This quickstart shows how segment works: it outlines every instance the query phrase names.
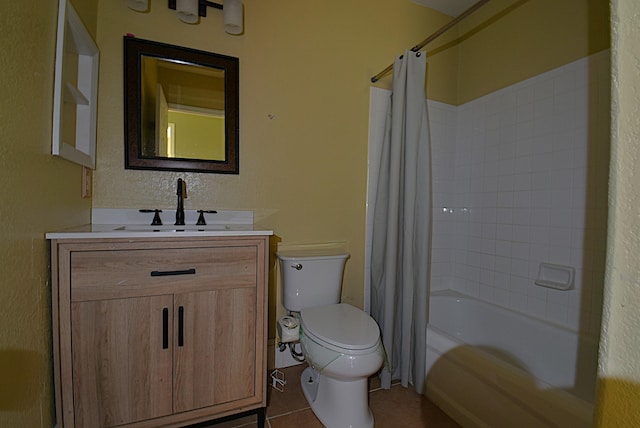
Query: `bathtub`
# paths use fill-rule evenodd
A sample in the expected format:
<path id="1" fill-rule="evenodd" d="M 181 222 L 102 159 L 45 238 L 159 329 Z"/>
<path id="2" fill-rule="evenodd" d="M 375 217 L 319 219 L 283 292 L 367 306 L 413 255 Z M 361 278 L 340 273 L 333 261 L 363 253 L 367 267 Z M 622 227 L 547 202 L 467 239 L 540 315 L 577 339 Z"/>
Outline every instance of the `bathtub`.
<path id="1" fill-rule="evenodd" d="M 449 292 L 438 292 L 431 295 L 427 336 L 427 370 L 426 393 L 430 399 L 465 427 L 501 428 L 552 427 L 591 427 L 597 365 L 597 339 L 578 334 L 571 330 L 469 297 Z"/>

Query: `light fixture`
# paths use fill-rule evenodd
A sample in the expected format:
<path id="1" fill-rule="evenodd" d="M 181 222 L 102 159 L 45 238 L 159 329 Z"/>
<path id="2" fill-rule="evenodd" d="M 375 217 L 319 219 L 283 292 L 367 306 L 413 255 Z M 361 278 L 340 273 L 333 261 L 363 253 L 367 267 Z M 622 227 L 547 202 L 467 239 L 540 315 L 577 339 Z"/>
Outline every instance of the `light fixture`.
<path id="1" fill-rule="evenodd" d="M 199 17 L 199 7 L 198 0 L 175 0 L 175 8 L 178 18 L 183 22 L 190 24 L 194 24 L 198 23 Z"/>
<path id="2" fill-rule="evenodd" d="M 225 7 L 223 10 L 223 16 L 225 31 L 230 34 L 237 35 L 241 34 L 243 31 L 243 5 L 241 0 L 225 0 Z"/>
<path id="3" fill-rule="evenodd" d="M 146 12 L 148 9 L 148 0 L 126 0 L 127 6 L 131 9 L 140 12 Z"/>
<path id="4" fill-rule="evenodd" d="M 220 4 L 205 0 L 168 0 L 168 7 L 176 11 L 178 18 L 183 22 L 190 24 L 197 24 L 200 17 L 207 17 L 207 7 L 215 8 L 223 11 L 223 19 L 226 32 L 233 35 L 238 35 L 243 33 L 243 7 L 242 0 L 224 0 L 224 4 Z M 149 0 L 125 0 L 128 7 L 133 10 L 141 12 L 146 12 L 149 7 Z"/>
<path id="5" fill-rule="evenodd" d="M 198 23 L 199 17 L 207 17 L 207 7 L 223 10 L 223 16 L 225 31 L 230 34 L 237 35 L 242 34 L 243 30 L 243 9 L 242 0 L 225 0 L 223 4 L 216 3 L 205 0 L 168 0 L 168 8 L 176 10 L 179 19 L 185 23 L 194 24 Z"/>

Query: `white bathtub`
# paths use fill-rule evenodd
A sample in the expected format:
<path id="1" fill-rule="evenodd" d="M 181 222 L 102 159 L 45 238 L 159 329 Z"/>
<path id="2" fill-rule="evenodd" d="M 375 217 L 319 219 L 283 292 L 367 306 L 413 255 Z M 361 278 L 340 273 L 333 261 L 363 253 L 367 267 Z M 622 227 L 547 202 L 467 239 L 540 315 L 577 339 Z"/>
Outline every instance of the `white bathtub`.
<path id="1" fill-rule="evenodd" d="M 549 323 L 472 298 L 452 293 L 441 292 L 432 294 L 427 335 L 427 396 L 465 427 L 507 428 L 544 427 L 590 427 L 592 423 L 593 402 L 597 364 L 597 340 Z"/>

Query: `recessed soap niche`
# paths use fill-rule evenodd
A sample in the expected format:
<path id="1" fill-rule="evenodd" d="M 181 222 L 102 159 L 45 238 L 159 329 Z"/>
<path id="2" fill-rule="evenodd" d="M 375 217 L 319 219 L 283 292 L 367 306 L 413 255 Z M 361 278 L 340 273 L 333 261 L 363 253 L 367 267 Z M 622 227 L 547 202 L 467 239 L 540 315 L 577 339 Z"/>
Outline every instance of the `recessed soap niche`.
<path id="1" fill-rule="evenodd" d="M 52 144 L 52 154 L 56 155 L 89 168 L 95 169 L 96 128 L 99 54 L 98 48 L 71 3 L 66 0 L 60 0 L 59 6 L 56 51 Z"/>
<path id="2" fill-rule="evenodd" d="M 575 270 L 573 267 L 560 265 L 549 263 L 540 263 L 539 268 L 538 275 L 535 281 L 535 284 L 541 286 L 561 290 L 568 290 L 573 287 L 574 281 Z"/>

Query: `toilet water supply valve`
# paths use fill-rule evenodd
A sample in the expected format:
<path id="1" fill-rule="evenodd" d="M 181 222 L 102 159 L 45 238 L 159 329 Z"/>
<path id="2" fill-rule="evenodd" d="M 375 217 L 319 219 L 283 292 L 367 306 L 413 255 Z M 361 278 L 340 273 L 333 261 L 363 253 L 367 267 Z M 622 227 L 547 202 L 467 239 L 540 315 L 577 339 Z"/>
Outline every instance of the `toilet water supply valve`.
<path id="1" fill-rule="evenodd" d="M 299 343 L 299 333 L 300 327 L 296 319 L 291 316 L 284 316 L 278 320 L 277 329 L 280 340 L 278 344 L 278 348 L 280 352 L 284 352 L 288 346 L 293 359 L 300 362 L 304 362 L 304 357 L 301 351 L 300 352 L 296 351 L 295 346 L 298 341 Z"/>
<path id="2" fill-rule="evenodd" d="M 295 318 L 289 316 L 285 316 L 280 318 L 278 322 L 277 328 L 280 339 L 280 344 L 286 344 L 284 343 L 294 342 L 299 340 L 299 326 Z"/>

